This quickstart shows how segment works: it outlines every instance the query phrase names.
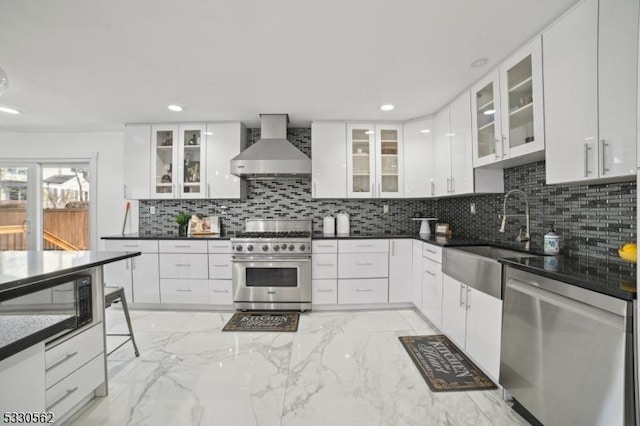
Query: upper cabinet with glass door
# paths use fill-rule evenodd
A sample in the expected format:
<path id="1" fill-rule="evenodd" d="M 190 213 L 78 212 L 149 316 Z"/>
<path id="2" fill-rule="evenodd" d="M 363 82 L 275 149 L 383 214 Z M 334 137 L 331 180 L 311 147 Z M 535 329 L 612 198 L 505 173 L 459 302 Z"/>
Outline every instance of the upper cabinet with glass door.
<path id="1" fill-rule="evenodd" d="M 403 193 L 402 144 L 402 125 L 348 124 L 347 129 L 347 152 L 348 156 L 347 167 L 347 198 L 388 198 L 401 197 Z"/>
<path id="2" fill-rule="evenodd" d="M 347 152 L 348 156 L 347 167 L 347 196 L 350 198 L 373 198 L 375 195 L 375 129 L 374 125 L 366 124 L 361 125 L 357 124 L 349 124 L 347 127 Z"/>
<path id="3" fill-rule="evenodd" d="M 544 158 L 544 141 L 542 85 L 541 40 L 538 36 L 528 45 L 508 59 L 495 71 L 475 85 L 473 91 L 475 95 L 472 99 L 473 121 L 474 167 L 500 163 L 504 166 L 512 166 Z"/>
<path id="4" fill-rule="evenodd" d="M 164 125 L 152 126 L 152 162 L 151 167 L 152 177 L 152 198 L 205 198 L 204 171 L 206 170 L 204 162 L 205 156 L 206 137 L 205 133 L 206 125 Z"/>

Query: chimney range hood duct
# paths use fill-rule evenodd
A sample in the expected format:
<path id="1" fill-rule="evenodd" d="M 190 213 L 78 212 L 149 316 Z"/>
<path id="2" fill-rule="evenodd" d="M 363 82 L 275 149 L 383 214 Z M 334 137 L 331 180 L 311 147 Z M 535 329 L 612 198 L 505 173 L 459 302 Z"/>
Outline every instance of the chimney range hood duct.
<path id="1" fill-rule="evenodd" d="M 230 170 L 231 174 L 243 177 L 280 176 L 298 176 L 311 174 L 311 160 L 286 139 L 288 118 L 288 114 L 261 114 L 261 139 L 239 154 L 230 161 Z"/>

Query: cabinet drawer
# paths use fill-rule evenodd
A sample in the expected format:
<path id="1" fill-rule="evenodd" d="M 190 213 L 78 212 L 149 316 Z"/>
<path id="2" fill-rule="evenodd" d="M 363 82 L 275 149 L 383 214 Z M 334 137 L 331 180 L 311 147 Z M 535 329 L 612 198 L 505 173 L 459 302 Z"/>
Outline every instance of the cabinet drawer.
<path id="1" fill-rule="evenodd" d="M 442 263 L 442 247 L 427 243 L 423 243 L 423 257 L 425 257 L 439 263 Z"/>
<path id="2" fill-rule="evenodd" d="M 214 279 L 232 279 L 232 265 L 231 254 L 209 254 L 209 278 Z"/>
<path id="3" fill-rule="evenodd" d="M 208 279 L 208 254 L 160 254 L 160 278 L 165 278 Z"/>
<path id="4" fill-rule="evenodd" d="M 312 253 L 337 253 L 338 249 L 338 244 L 337 240 L 319 240 L 317 241 L 312 241 Z"/>
<path id="5" fill-rule="evenodd" d="M 338 241 L 339 253 L 388 253 L 389 249 L 389 240 L 385 239 L 378 240 L 372 239 L 360 239 L 356 240 L 342 240 Z"/>
<path id="6" fill-rule="evenodd" d="M 54 413 L 54 419 L 62 417 L 77 404 L 88 395 L 92 393 L 99 385 L 105 381 L 105 365 L 104 356 L 102 353 L 92 359 L 73 373 L 62 380 L 46 391 L 46 399 L 47 411 Z"/>
<path id="7" fill-rule="evenodd" d="M 313 253 L 312 258 L 312 278 L 317 279 L 324 279 L 337 278 L 337 264 L 338 266 L 337 258 L 337 254 L 321 254 Z"/>
<path id="8" fill-rule="evenodd" d="M 178 240 L 159 240 L 159 248 L 161 253 L 207 253 L 207 241 L 200 241 Z"/>
<path id="9" fill-rule="evenodd" d="M 232 249 L 231 242 L 229 241 L 209 241 L 207 242 L 208 248 L 208 252 L 211 253 L 232 253 Z"/>
<path id="10" fill-rule="evenodd" d="M 157 253 L 159 248 L 157 240 L 105 240 L 105 247 L 107 251 L 139 251 L 147 253 Z"/>
<path id="11" fill-rule="evenodd" d="M 351 253 L 339 254 L 338 261 L 338 278 L 388 278 L 388 266 L 389 262 L 387 253 L 365 253 L 361 254 Z"/>
<path id="12" fill-rule="evenodd" d="M 209 303 L 213 305 L 226 305 L 231 306 L 233 303 L 233 291 L 232 280 L 209 280 Z"/>
<path id="13" fill-rule="evenodd" d="M 338 285 L 338 304 L 355 304 L 378 303 L 388 303 L 388 279 L 350 279 L 348 280 L 339 280 Z"/>
<path id="14" fill-rule="evenodd" d="M 312 304 L 318 305 L 325 304 L 337 304 L 337 279 L 313 279 L 312 282 Z"/>
<path id="15" fill-rule="evenodd" d="M 209 300 L 209 280 L 203 279 L 160 279 L 160 295 L 161 303 L 174 303 L 197 304 L 207 304 Z"/>
<path id="16" fill-rule="evenodd" d="M 67 376 L 103 351 L 104 341 L 102 330 L 102 325 L 98 324 L 82 333 L 47 350 L 45 354 L 45 366 L 46 388 L 50 388 L 62 379 Z"/>

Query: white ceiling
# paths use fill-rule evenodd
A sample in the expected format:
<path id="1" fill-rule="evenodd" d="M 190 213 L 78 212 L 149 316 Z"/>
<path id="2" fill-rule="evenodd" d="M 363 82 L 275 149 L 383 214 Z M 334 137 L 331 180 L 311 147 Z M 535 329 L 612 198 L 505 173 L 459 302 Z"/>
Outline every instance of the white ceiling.
<path id="1" fill-rule="evenodd" d="M 259 113 L 288 113 L 293 125 L 308 125 L 311 120 L 343 119 L 352 120 L 404 120 L 432 114 L 569 8 L 577 0 L 223 0 L 0 0 L 0 66 L 9 76 L 10 86 L 0 98 L 0 106 L 9 106 L 23 111 L 19 117 L 0 113 L 0 131 L 105 130 L 121 129 L 123 123 L 142 122 L 241 120 L 250 126 L 259 126 Z M 470 67 L 470 63 L 485 56 L 490 62 L 480 69 Z M 166 107 L 173 102 L 185 107 L 182 113 L 169 112 Z M 377 108 L 384 103 L 393 103 L 397 109 L 386 113 Z"/>

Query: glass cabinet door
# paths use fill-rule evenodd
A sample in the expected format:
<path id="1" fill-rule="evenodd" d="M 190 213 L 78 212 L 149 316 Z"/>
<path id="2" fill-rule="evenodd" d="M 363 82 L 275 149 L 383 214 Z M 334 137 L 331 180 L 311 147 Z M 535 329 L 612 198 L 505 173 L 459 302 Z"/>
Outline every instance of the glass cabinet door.
<path id="1" fill-rule="evenodd" d="M 496 162 L 502 159 L 502 147 L 500 119 L 500 103 L 499 80 L 499 74 L 496 70 L 486 78 L 474 86 L 473 92 L 475 95 L 472 99 L 472 109 L 473 113 L 472 118 L 474 153 L 474 166 L 480 166 Z"/>
<path id="2" fill-rule="evenodd" d="M 152 164 L 151 168 L 152 176 L 152 196 L 155 198 L 173 198 L 177 196 L 176 185 L 177 167 L 176 169 L 177 157 L 178 131 L 176 126 L 152 126 Z"/>
<path id="3" fill-rule="evenodd" d="M 204 175 L 204 151 L 206 136 L 205 125 L 191 125 L 189 126 L 180 126 L 180 142 L 179 165 L 180 164 L 178 189 L 181 198 L 202 198 L 205 196 Z"/>
<path id="4" fill-rule="evenodd" d="M 504 139 L 504 158 L 510 158 L 525 154 L 536 152 L 544 149 L 542 98 L 542 79 L 541 42 L 539 37 L 533 42 L 504 63 L 501 69 L 501 89 L 503 102 L 502 111 L 502 132 Z"/>
<path id="5" fill-rule="evenodd" d="M 348 153 L 349 157 L 347 165 L 348 177 L 348 196 L 355 198 L 369 198 L 374 196 L 374 189 L 375 151 L 374 147 L 375 135 L 375 130 L 373 125 L 348 125 L 347 131 L 348 137 Z"/>
<path id="6" fill-rule="evenodd" d="M 391 198 L 401 196 L 403 192 L 402 171 L 402 131 L 400 126 L 396 125 L 376 125 L 376 135 L 377 157 L 376 161 L 377 169 L 377 188 L 374 189 L 376 197 L 383 198 Z"/>

